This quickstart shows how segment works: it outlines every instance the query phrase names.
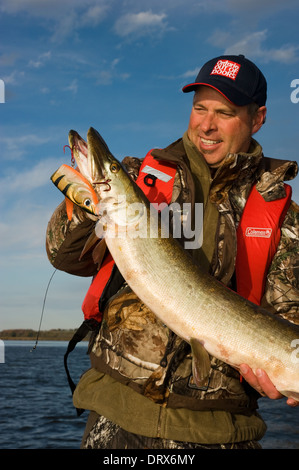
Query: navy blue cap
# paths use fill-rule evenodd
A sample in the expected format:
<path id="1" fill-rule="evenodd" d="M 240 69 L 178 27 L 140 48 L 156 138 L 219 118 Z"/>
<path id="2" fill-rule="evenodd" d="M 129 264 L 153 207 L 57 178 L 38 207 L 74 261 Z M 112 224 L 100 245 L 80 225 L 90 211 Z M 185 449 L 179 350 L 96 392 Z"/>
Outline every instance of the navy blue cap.
<path id="1" fill-rule="evenodd" d="M 267 83 L 265 77 L 256 65 L 242 55 L 225 55 L 213 59 L 204 64 L 197 76 L 195 82 L 187 85 L 183 87 L 182 91 L 186 93 L 196 90 L 199 85 L 204 85 L 209 86 L 215 89 L 223 95 L 227 99 L 235 105 L 242 106 L 252 103 L 256 103 L 260 106 L 264 106 L 267 98 Z"/>

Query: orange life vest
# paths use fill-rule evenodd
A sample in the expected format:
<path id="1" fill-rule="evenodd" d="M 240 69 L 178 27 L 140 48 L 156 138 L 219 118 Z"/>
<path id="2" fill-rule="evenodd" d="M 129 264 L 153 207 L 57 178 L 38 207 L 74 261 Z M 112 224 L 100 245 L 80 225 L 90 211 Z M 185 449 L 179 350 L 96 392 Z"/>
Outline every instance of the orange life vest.
<path id="1" fill-rule="evenodd" d="M 237 231 L 237 253 L 235 269 L 236 269 L 237 292 L 255 304 L 260 305 L 264 291 L 268 270 L 277 249 L 281 234 L 281 226 L 291 202 L 292 189 L 289 185 L 285 184 L 286 197 L 268 202 L 267 203 L 257 190 L 255 184 L 252 188 L 246 203 Z"/>
<path id="2" fill-rule="evenodd" d="M 237 231 L 237 249 L 236 268 L 237 290 L 239 294 L 259 305 L 264 291 L 266 277 L 269 266 L 276 251 L 280 238 L 280 227 L 290 204 L 291 196 L 291 189 L 290 185 L 285 185 L 286 197 L 270 202 L 266 202 L 256 189 L 254 184 L 247 201 Z M 156 160 L 149 151 L 141 166 L 136 182 L 148 198 L 151 203 L 160 203 L 165 202 L 169 204 L 171 200 L 176 169 L 176 164 Z M 94 319 L 101 323 L 102 315 L 99 306 L 99 301 L 112 273 L 114 262 L 110 252 L 106 257 L 98 273 L 94 278 L 82 304 L 82 308 L 85 320 Z"/>

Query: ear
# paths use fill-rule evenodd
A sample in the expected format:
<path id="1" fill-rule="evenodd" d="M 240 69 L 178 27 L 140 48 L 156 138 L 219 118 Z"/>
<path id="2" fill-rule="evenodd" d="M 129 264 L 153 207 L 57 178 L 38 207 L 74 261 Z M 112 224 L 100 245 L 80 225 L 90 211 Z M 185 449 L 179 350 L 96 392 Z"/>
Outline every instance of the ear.
<path id="1" fill-rule="evenodd" d="M 266 119 L 266 116 L 267 110 L 266 106 L 263 106 L 259 108 L 253 117 L 253 121 L 252 134 L 256 133 L 262 126 L 264 123 Z"/>

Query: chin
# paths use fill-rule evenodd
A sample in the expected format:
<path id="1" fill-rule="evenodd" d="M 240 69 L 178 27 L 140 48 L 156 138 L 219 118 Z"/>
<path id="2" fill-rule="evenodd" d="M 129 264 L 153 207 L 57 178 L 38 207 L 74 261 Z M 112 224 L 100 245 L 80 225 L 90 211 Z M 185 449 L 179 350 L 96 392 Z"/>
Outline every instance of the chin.
<path id="1" fill-rule="evenodd" d="M 203 157 L 204 157 L 207 163 L 210 167 L 215 168 L 219 166 L 222 162 L 224 158 L 223 157 L 219 158 L 211 158 L 211 156 L 204 153 L 203 152 Z"/>

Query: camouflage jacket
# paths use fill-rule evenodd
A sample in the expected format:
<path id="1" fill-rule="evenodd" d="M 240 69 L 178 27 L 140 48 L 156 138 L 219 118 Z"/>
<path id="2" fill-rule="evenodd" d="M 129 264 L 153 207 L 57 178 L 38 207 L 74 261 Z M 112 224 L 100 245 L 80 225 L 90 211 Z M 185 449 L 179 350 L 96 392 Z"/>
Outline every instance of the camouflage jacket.
<path id="1" fill-rule="evenodd" d="M 92 366 L 97 370 L 108 374 L 118 381 L 149 398 L 158 404 L 172 408 L 181 407 L 197 410 L 204 409 L 225 409 L 232 412 L 242 412 L 252 405 L 251 395 L 240 381 L 238 373 L 222 362 L 212 358 L 212 366 L 208 382 L 200 389 L 192 383 L 191 362 L 192 358 L 188 346 L 163 326 L 126 285 L 110 299 L 106 306 L 101 329 L 94 342 L 91 354 Z M 212 179 L 204 161 L 202 170 L 209 174 L 209 200 L 217 210 L 216 239 L 208 269 L 210 273 L 230 287 L 234 287 L 234 271 L 236 252 L 236 230 L 252 184 L 257 182 L 257 188 L 266 200 L 274 200 L 284 195 L 283 181 L 295 177 L 297 170 L 296 163 L 265 158 L 259 145 L 253 140 L 249 154 L 228 155 Z M 298 298 L 298 280 L 295 273 L 298 268 L 298 207 L 293 201 L 283 223 L 281 240 L 268 274 L 263 304 L 267 308 L 292 321 L 299 323 Z M 82 248 L 94 225 L 94 221 L 79 209 L 75 209 L 72 221 L 67 221 L 63 202 L 54 213 L 48 227 L 47 236 L 47 247 L 49 259 L 55 267 L 76 275 L 91 276 L 97 272 L 98 267 L 91 253 L 78 262 Z M 194 182 L 186 152 L 186 135 L 165 149 L 153 151 L 154 157 L 178 163 L 172 200 L 181 204 L 188 202 L 195 204 L 197 196 Z M 137 178 L 141 163 L 138 158 L 126 157 L 123 162 L 133 180 Z"/>
<path id="2" fill-rule="evenodd" d="M 234 269 L 236 250 L 236 238 L 235 233 L 252 184 L 257 181 L 257 188 L 267 202 L 284 196 L 283 182 L 293 179 L 297 173 L 297 163 L 264 157 L 260 146 L 254 141 L 255 151 L 251 154 L 229 155 L 224 164 L 216 173 L 210 183 L 210 197 L 220 213 L 213 256 L 209 269 L 210 273 L 227 285 L 231 286 Z M 282 226 L 282 236 L 275 256 L 268 273 L 263 304 L 267 309 L 295 323 L 299 324 L 298 297 L 298 265 L 299 207 L 293 200 Z M 49 260 L 56 268 L 77 276 L 94 276 L 99 268 L 91 252 L 79 261 L 80 254 L 86 241 L 93 230 L 96 219 L 75 206 L 72 220 L 68 221 L 65 208 L 64 200 L 54 212 L 49 222 L 46 237 L 46 248 Z M 152 153 L 158 158 L 173 161 L 178 164 L 175 180 L 172 200 L 180 203 L 189 202 L 194 203 L 195 197 L 194 184 L 182 138 L 162 150 L 156 150 Z M 130 157 L 125 157 L 123 163 L 131 177 L 136 180 L 142 160 Z"/>

